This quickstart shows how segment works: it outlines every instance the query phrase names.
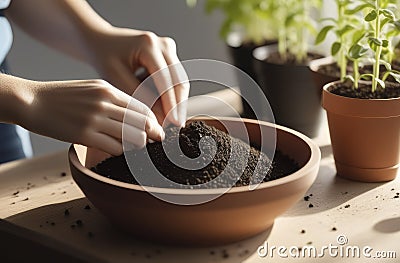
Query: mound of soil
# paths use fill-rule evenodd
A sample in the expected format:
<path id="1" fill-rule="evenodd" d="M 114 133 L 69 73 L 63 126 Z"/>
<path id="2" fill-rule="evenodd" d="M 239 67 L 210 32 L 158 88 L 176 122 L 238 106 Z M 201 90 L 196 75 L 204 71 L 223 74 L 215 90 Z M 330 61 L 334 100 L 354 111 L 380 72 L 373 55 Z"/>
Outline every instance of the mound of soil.
<path id="1" fill-rule="evenodd" d="M 142 175 L 149 178 L 151 173 L 149 167 L 155 167 L 165 178 L 182 185 L 197 185 L 211 182 L 208 188 L 223 188 L 232 186 L 243 186 L 248 185 L 252 182 L 265 182 L 283 177 L 296 171 L 300 168 L 293 160 L 278 151 L 275 152 L 274 159 L 271 161 L 266 154 L 250 146 L 246 143 L 202 122 L 193 122 L 181 129 L 176 127 L 167 129 L 165 138 L 163 143 L 157 142 L 147 144 L 146 149 L 126 151 L 124 155 L 109 158 L 92 168 L 93 171 L 103 176 L 120 181 L 133 184 L 138 184 L 127 164 L 126 159 L 133 163 L 132 172 L 136 175 Z M 171 155 L 175 161 L 175 157 L 187 157 L 177 165 L 170 160 Z M 157 186 L 157 180 L 144 183 L 141 178 L 141 183 L 148 186 Z M 195 161 L 195 166 L 201 168 L 195 169 L 189 167 L 191 161 Z M 171 184 L 163 187 L 176 187 Z M 177 148 L 181 148 L 181 154 Z M 260 165 L 256 168 L 258 161 Z"/>

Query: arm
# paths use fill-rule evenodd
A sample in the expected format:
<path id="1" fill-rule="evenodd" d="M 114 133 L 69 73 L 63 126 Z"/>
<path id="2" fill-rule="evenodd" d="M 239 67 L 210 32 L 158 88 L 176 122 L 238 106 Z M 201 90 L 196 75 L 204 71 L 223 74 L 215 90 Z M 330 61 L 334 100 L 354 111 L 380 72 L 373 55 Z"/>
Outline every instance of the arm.
<path id="1" fill-rule="evenodd" d="M 111 30 L 112 26 L 100 17 L 89 5 L 85 0 L 37 0 L 33 1 L 19 0 L 12 0 L 8 9 L 6 9 L 5 14 L 10 20 L 35 39 L 46 44 L 51 47 L 70 55 L 90 65 L 93 42 L 97 34 L 101 34 Z"/>
<path id="2" fill-rule="evenodd" d="M 99 73 L 101 77 L 128 94 L 132 94 L 140 82 L 134 77 L 134 73 L 138 68 L 143 67 L 151 74 L 170 65 L 180 63 L 176 53 L 175 43 L 171 38 L 159 37 L 154 33 L 124 28 L 118 28 L 111 25 L 99 16 L 89 5 L 85 0 L 37 0 L 33 1 L 19 0 L 13 0 L 6 14 L 9 18 L 29 34 L 48 45 L 91 65 Z M 156 85 L 161 98 L 162 110 L 160 114 L 164 116 L 171 110 L 170 121 L 177 125 L 182 125 L 186 118 L 186 101 L 189 94 L 189 83 L 179 84 L 187 79 L 186 72 L 171 67 L 162 78 L 155 78 Z M 148 105 L 153 107 L 155 112 L 160 112 L 156 105 Z"/>
<path id="3" fill-rule="evenodd" d="M 102 150 L 113 155 L 118 155 L 123 152 L 122 141 L 122 130 L 128 131 L 123 139 L 139 148 L 144 147 L 148 138 L 155 140 L 160 140 L 164 137 L 164 133 L 151 110 L 145 105 L 102 80 L 66 81 L 38 82 L 19 78 L 0 73 L 0 122 L 14 123 L 22 126 L 33 132 L 68 142 L 81 144 Z"/>

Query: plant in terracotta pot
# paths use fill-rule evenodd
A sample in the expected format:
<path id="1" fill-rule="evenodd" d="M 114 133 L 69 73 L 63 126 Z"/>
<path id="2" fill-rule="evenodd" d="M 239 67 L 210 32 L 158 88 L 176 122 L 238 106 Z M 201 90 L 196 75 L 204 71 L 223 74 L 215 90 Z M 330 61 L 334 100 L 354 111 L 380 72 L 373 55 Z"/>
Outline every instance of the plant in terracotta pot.
<path id="1" fill-rule="evenodd" d="M 377 0 L 373 1 L 361 0 L 356 2 L 355 10 L 364 14 L 361 18 L 366 25 L 361 39 L 353 38 L 354 40 L 346 55 L 353 61 L 353 71 L 346 81 L 338 81 L 325 85 L 323 89 L 323 106 L 327 112 L 330 133 L 334 157 L 338 175 L 350 179 L 367 182 L 376 182 L 392 180 L 396 177 L 400 164 L 400 84 L 386 81 L 390 75 L 395 80 L 400 82 L 400 72 L 393 70 L 389 62 L 385 61 L 387 49 L 392 46 L 392 31 L 400 33 L 400 25 L 392 8 L 399 8 L 391 3 L 395 1 L 387 0 Z M 359 61 L 364 57 L 373 62 L 372 73 L 359 73 Z"/>
<path id="2" fill-rule="evenodd" d="M 308 66 L 310 61 L 322 56 L 310 52 L 309 40 L 311 36 L 316 35 L 316 22 L 310 14 L 313 10 L 319 10 L 322 1 L 318 0 L 303 1 L 291 0 L 281 1 L 275 0 L 270 2 L 274 21 L 277 21 L 278 41 L 278 45 L 273 45 L 260 47 L 254 50 L 253 55 L 256 59 L 255 66 L 258 81 L 272 108 L 275 118 L 276 123 L 282 125 L 289 127 L 304 133 L 310 137 L 314 137 L 318 134 L 320 118 L 322 117 L 322 110 L 320 106 L 321 88 L 315 88 Z"/>
<path id="3" fill-rule="evenodd" d="M 209 14 L 215 11 L 221 11 L 225 17 L 220 29 L 220 36 L 226 42 L 230 56 L 232 57 L 233 64 L 245 72 L 254 80 L 256 80 L 256 75 L 253 68 L 253 61 L 252 52 L 257 47 L 276 43 L 277 33 L 276 28 L 273 23 L 270 5 L 270 1 L 264 0 L 207 0 L 205 3 L 205 11 Z M 250 90 L 246 81 L 237 75 L 239 85 L 242 95 L 243 110 L 242 117 L 256 119 L 254 112 L 263 112 L 260 96 L 261 91 L 257 90 Z M 198 2 L 195 0 L 187 0 L 188 6 L 194 6 Z M 244 98 L 250 101 L 251 107 L 249 104 Z"/>
<path id="4" fill-rule="evenodd" d="M 364 23 L 359 19 L 359 7 L 352 7 L 353 2 L 346 0 L 336 0 L 337 12 L 335 18 L 329 17 L 321 19 L 321 22 L 326 24 L 319 32 L 315 40 L 315 45 L 318 45 L 325 41 L 327 35 L 331 32 L 333 33 L 336 39 L 331 45 L 330 52 L 331 56 L 312 61 L 310 64 L 310 68 L 313 73 L 313 77 L 315 82 L 318 87 L 321 87 L 326 84 L 333 81 L 338 80 L 344 81 L 348 75 L 348 72 L 352 70 L 349 66 L 351 58 L 347 56 L 352 45 L 359 42 L 363 37 L 366 32 Z"/>

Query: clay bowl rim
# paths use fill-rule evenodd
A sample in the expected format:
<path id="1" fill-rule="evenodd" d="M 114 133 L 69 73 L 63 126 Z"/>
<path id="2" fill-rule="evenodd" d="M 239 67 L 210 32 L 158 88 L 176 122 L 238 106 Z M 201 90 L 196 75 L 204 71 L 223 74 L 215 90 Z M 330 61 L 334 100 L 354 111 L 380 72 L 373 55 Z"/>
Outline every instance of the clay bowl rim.
<path id="1" fill-rule="evenodd" d="M 297 171 L 285 177 L 262 183 L 254 190 L 250 190 L 248 186 L 232 187 L 227 192 L 227 188 L 205 189 L 177 189 L 153 187 L 146 186 L 146 190 L 143 186 L 118 181 L 100 175 L 94 172 L 82 165 L 78 158 L 75 148 L 75 144 L 71 144 L 68 152 L 68 156 L 71 164 L 83 174 L 96 180 L 116 187 L 133 190 L 163 194 L 182 195 L 212 195 L 224 193 L 225 194 L 230 194 L 242 192 L 255 191 L 267 188 L 271 188 L 279 185 L 283 185 L 299 179 L 307 175 L 318 166 L 321 158 L 321 155 L 319 147 L 316 143 L 306 136 L 301 133 L 289 128 L 268 122 L 242 118 L 228 117 L 202 117 L 197 120 L 210 120 L 233 121 L 239 121 L 271 127 L 282 130 L 294 135 L 299 138 L 307 144 L 310 150 L 310 157 L 304 166 L 303 166 Z"/>

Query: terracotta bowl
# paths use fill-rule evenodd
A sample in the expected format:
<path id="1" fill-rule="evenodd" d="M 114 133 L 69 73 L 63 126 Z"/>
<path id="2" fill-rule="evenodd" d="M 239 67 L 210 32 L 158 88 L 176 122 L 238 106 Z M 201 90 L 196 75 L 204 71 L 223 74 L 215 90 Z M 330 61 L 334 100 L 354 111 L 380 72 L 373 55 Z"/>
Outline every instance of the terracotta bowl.
<path id="1" fill-rule="evenodd" d="M 88 168 L 107 158 L 106 154 L 78 145 L 72 145 L 69 150 L 70 170 L 75 181 L 90 201 L 116 226 L 138 237 L 163 243 L 175 243 L 189 245 L 212 245 L 223 244 L 242 240 L 262 232 L 271 227 L 276 217 L 280 215 L 302 198 L 317 176 L 321 155 L 318 147 L 311 139 L 291 129 L 265 122 L 260 122 L 253 120 L 234 118 L 217 118 L 231 125 L 245 125 L 248 132 L 250 141 L 256 144 L 260 139 L 260 129 L 267 134 L 273 134 L 276 128 L 277 149 L 292 157 L 302 167 L 298 171 L 283 178 L 261 184 L 254 190 L 249 190 L 249 187 L 234 187 L 220 197 L 209 202 L 198 205 L 177 205 L 160 200 L 144 190 L 141 186 L 125 183 L 103 177 L 93 172 Z M 214 194 L 221 189 L 168 189 L 152 187 L 151 191 L 173 196 L 190 195 L 194 197 Z M 223 129 L 220 122 L 211 118 L 197 118 L 219 129 Z"/>

